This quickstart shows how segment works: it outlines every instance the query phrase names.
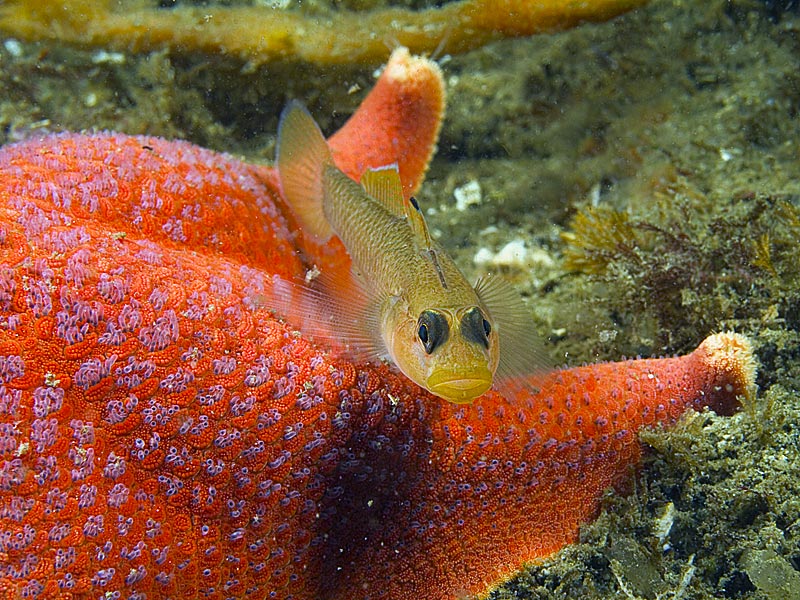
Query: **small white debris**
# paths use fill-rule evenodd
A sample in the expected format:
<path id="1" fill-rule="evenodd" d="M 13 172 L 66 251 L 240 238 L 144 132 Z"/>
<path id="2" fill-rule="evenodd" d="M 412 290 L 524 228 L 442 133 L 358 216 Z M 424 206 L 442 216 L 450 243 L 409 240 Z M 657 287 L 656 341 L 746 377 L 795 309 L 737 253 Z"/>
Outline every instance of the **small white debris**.
<path id="1" fill-rule="evenodd" d="M 617 337 L 618 331 L 616 330 L 602 330 L 598 332 L 598 339 L 603 343 L 607 343 L 613 341 Z"/>
<path id="2" fill-rule="evenodd" d="M 526 265 L 529 251 L 523 240 L 515 239 L 505 245 L 496 255 L 494 259 L 495 264 L 499 266 L 521 266 Z"/>
<path id="3" fill-rule="evenodd" d="M 732 153 L 727 150 L 728 149 L 720 148 L 719 151 L 720 158 L 724 161 L 728 161 L 732 159 Z"/>
<path id="4" fill-rule="evenodd" d="M 480 185 L 477 180 L 473 180 L 455 189 L 453 193 L 456 200 L 456 208 L 460 211 L 464 211 L 470 206 L 478 205 L 482 203 L 482 193 Z"/>
<path id="5" fill-rule="evenodd" d="M 317 265 L 312 265 L 312 267 L 306 271 L 305 278 L 305 283 L 310 284 L 321 275 L 321 272 Z"/>
<path id="6" fill-rule="evenodd" d="M 672 600 L 680 600 L 682 599 L 692 580 L 696 571 L 696 567 L 692 564 L 696 555 L 692 554 L 689 558 L 680 583 L 678 589 L 673 593 Z"/>
<path id="7" fill-rule="evenodd" d="M 20 42 L 15 39 L 11 38 L 4 41 L 4 47 L 7 52 L 13 57 L 18 58 L 22 56 L 23 52 L 23 48 Z"/>
<path id="8" fill-rule="evenodd" d="M 21 457 L 27 454 L 30 448 L 30 442 L 24 441 L 19 444 L 15 452 L 15 457 Z"/>
<path id="9" fill-rule="evenodd" d="M 542 267 L 547 268 L 552 267 L 553 261 L 549 254 L 542 248 L 529 248 L 523 240 L 518 238 L 509 242 L 496 253 L 485 247 L 480 248 L 476 253 L 473 259 L 474 264 L 480 267 L 499 268 L 511 270 L 527 270 L 533 267 Z"/>
<path id="10" fill-rule="evenodd" d="M 481 267 L 485 267 L 492 264 L 496 254 L 487 248 L 482 247 L 478 250 L 473 259 L 474 264 Z"/>
<path id="11" fill-rule="evenodd" d="M 98 98 L 97 93 L 91 92 L 86 95 L 84 99 L 84 103 L 86 107 L 91 108 L 96 106 L 98 102 Z"/>
<path id="12" fill-rule="evenodd" d="M 601 186 L 598 182 L 592 186 L 589 192 L 589 199 L 592 207 L 596 207 L 599 205 L 601 198 Z"/>
<path id="13" fill-rule="evenodd" d="M 95 64 L 111 64 L 120 65 L 126 63 L 126 58 L 123 53 L 115 52 L 110 52 L 103 50 L 99 50 L 92 55 L 92 62 Z"/>
<path id="14" fill-rule="evenodd" d="M 675 508 L 673 503 L 671 502 L 665 505 L 663 513 L 656 521 L 654 525 L 654 535 L 658 538 L 660 545 L 664 546 L 665 541 L 669 535 L 674 522 L 675 514 Z"/>
<path id="15" fill-rule="evenodd" d="M 272 9 L 279 10 L 284 10 L 290 7 L 292 3 L 292 0 L 257 0 L 256 5 L 261 6 Z"/>

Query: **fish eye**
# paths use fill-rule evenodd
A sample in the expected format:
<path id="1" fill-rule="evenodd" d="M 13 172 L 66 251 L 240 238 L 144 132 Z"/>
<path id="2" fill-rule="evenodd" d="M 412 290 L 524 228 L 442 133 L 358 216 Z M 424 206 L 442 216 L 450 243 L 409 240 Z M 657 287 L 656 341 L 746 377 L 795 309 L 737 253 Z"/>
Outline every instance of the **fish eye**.
<path id="1" fill-rule="evenodd" d="M 481 345 L 488 349 L 489 345 L 489 336 L 492 330 L 491 324 L 478 307 L 471 307 L 464 315 L 462 319 L 460 328 L 462 336 L 468 340 Z"/>
<path id="2" fill-rule="evenodd" d="M 447 339 L 449 332 L 449 327 L 446 319 L 440 312 L 432 310 L 425 310 L 421 314 L 418 320 L 417 327 L 417 335 L 427 354 L 430 354 Z"/>

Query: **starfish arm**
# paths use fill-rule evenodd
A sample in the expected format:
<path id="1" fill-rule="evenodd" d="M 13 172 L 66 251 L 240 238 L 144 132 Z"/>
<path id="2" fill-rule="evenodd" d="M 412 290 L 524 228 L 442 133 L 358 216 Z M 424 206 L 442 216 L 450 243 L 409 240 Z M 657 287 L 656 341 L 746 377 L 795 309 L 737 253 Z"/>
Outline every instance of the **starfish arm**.
<path id="1" fill-rule="evenodd" d="M 359 108 L 342 128 L 329 139 L 337 166 L 357 182 L 366 170 L 396 163 L 399 169 L 406 198 L 416 192 L 421 184 L 435 146 L 444 112 L 444 86 L 440 69 L 429 59 L 410 55 L 406 48 L 398 48 L 393 53 L 378 80 Z"/>
<path id="2" fill-rule="evenodd" d="M 743 336 L 725 333 L 708 337 L 694 352 L 682 357 L 611 362 L 558 371 L 529 379 L 529 389 L 535 391 L 508 398 L 495 395 L 466 408 L 441 404 L 410 424 L 416 434 L 400 448 L 414 448 L 416 452 L 384 478 L 371 476 L 368 484 L 349 486 L 337 504 L 339 516 L 355 514 L 366 505 L 369 518 L 347 520 L 347 526 L 329 528 L 330 547 L 352 550 L 323 563 L 325 580 L 339 583 L 337 598 L 346 598 L 350 589 L 370 590 L 365 596 L 396 599 L 481 597 L 527 564 L 543 559 L 577 539 L 580 525 L 596 517 L 605 490 L 629 481 L 630 467 L 638 464 L 642 450 L 637 434 L 641 427 L 673 424 L 687 409 L 709 407 L 727 414 L 737 406 L 740 399 L 752 397 L 755 369 L 750 344 Z M 368 441 L 360 450 L 365 464 L 385 466 L 398 447 L 375 451 Z M 383 438 L 380 424 L 374 438 Z"/>

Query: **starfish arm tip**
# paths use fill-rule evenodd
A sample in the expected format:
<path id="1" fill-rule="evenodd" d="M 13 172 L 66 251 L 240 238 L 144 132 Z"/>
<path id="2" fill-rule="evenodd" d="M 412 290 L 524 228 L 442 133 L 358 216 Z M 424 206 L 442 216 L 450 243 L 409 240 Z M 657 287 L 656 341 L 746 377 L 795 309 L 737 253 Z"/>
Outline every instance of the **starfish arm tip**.
<path id="1" fill-rule="evenodd" d="M 732 332 L 721 332 L 707 337 L 698 348 L 704 355 L 704 362 L 712 372 L 726 380 L 729 391 L 742 398 L 746 401 L 750 401 L 755 397 L 756 389 L 755 381 L 757 369 L 757 362 L 753 353 L 752 343 L 746 336 Z"/>

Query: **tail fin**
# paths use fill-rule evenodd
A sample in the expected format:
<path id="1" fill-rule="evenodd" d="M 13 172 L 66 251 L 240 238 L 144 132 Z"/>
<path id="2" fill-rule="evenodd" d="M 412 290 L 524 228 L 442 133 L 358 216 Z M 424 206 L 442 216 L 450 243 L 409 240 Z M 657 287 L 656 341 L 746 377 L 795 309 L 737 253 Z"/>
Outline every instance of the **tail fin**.
<path id="1" fill-rule="evenodd" d="M 320 241 L 326 241 L 334 233 L 324 214 L 323 203 L 323 175 L 325 167 L 333 164 L 331 152 L 323 135 L 313 118 L 301 103 L 292 100 L 283 111 L 278 128 L 277 165 L 281 187 L 285 198 L 294 211 L 304 229 Z"/>

